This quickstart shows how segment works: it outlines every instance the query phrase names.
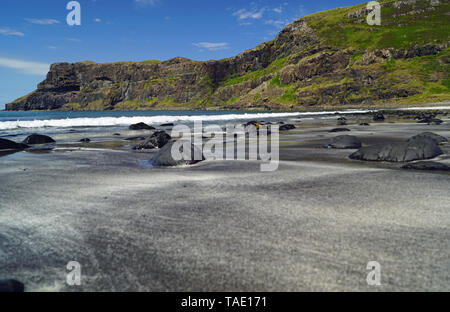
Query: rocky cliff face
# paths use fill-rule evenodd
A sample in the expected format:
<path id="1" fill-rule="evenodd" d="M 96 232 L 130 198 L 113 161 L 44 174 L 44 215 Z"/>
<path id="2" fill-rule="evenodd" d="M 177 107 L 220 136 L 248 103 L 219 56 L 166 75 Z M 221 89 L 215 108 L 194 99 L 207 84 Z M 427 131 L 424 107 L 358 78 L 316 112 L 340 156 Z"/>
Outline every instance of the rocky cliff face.
<path id="1" fill-rule="evenodd" d="M 448 71 L 450 61 L 448 15 L 450 10 L 449 1 L 433 1 L 407 0 L 394 2 L 382 1 L 383 24 L 379 26 L 368 26 L 364 18 L 367 13 L 364 5 L 338 9 L 316 14 L 300 19 L 285 27 L 274 40 L 225 60 L 203 62 L 177 58 L 162 62 L 155 61 L 100 64 L 90 62 L 53 64 L 46 78 L 34 92 L 7 105 L 6 110 L 45 110 L 56 109 L 79 110 L 156 109 L 248 109 L 254 108 L 277 109 L 299 109 L 312 106 L 347 105 L 370 105 L 388 101 L 430 101 L 450 99 Z"/>

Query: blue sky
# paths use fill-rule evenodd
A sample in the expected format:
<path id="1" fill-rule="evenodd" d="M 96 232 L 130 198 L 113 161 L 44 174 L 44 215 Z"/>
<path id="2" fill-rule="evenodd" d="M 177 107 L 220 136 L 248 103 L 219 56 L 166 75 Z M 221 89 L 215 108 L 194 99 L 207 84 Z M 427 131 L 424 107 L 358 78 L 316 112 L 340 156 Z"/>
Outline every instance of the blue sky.
<path id="1" fill-rule="evenodd" d="M 272 40 L 283 26 L 300 17 L 316 12 L 338 7 L 351 5 L 363 2 L 356 0 L 318 0 L 310 1 L 288 0 L 284 1 L 262 0 L 256 1 L 216 0 L 81 0 L 81 26 L 69 26 L 66 22 L 68 0 L 2 0 L 0 14 L 0 110 L 7 103 L 34 90 L 37 84 L 44 79 L 49 64 L 56 62 L 74 62 L 89 60 L 97 62 L 134 61 L 153 59 L 165 60 L 178 56 L 199 60 L 220 59 L 235 55 L 246 49 L 252 48 L 265 41 Z"/>

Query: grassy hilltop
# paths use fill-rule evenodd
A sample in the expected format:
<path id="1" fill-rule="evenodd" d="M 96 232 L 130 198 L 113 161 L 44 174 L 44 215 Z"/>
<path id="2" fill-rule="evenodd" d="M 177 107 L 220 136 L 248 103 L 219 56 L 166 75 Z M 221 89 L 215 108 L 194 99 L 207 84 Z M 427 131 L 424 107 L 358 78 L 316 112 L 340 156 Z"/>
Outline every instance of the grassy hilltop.
<path id="1" fill-rule="evenodd" d="M 202 62 L 179 58 L 163 62 L 153 61 L 101 64 L 86 62 L 73 64 L 61 63 L 53 65 L 45 81 L 41 83 L 36 91 L 6 106 L 10 110 L 49 109 L 101 110 L 122 109 L 280 109 L 285 110 L 320 109 L 328 107 L 394 106 L 450 100 L 449 62 L 450 1 L 407 0 L 403 1 L 381 1 L 381 26 L 368 26 L 366 4 L 334 9 L 310 15 L 299 19 L 284 28 L 275 39 L 231 58 L 215 61 Z"/>

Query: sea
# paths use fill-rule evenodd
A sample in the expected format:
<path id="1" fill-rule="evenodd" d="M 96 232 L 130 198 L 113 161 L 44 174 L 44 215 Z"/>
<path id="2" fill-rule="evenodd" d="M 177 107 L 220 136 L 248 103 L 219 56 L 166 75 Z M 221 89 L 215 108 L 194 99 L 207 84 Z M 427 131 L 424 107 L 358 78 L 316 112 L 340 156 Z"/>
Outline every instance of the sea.
<path id="1" fill-rule="evenodd" d="M 142 122 L 156 127 L 162 124 L 168 123 L 185 124 L 189 125 L 197 121 L 202 121 L 205 125 L 214 123 L 221 124 L 231 123 L 235 121 L 262 120 L 271 121 L 293 119 L 335 118 L 336 114 L 365 114 L 369 110 L 355 110 L 316 112 L 279 112 L 237 111 L 232 111 L 29 111 L 25 112 L 21 111 L 17 112 L 13 111 L 0 111 L 0 137 L 19 136 L 31 133 L 53 134 L 57 134 L 68 131 L 68 130 L 86 132 L 106 131 L 111 132 L 127 129 L 131 124 Z"/>

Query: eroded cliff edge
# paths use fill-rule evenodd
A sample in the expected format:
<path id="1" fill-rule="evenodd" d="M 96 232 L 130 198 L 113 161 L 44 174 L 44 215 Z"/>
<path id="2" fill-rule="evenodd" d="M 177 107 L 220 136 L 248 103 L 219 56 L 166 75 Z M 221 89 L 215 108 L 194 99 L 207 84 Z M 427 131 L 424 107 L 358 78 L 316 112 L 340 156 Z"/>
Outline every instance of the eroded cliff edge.
<path id="1" fill-rule="evenodd" d="M 449 16 L 450 8 L 449 1 L 407 0 L 403 1 L 382 1 L 382 26 L 367 26 L 365 4 L 317 13 L 297 20 L 283 29 L 273 41 L 264 43 L 255 48 L 228 59 L 204 62 L 178 58 L 163 62 L 153 61 L 100 64 L 91 62 L 53 64 L 46 78 L 34 92 L 6 105 L 6 110 L 102 110 L 159 109 L 295 109 L 330 106 L 346 106 L 382 104 L 387 102 L 401 104 L 450 100 L 449 66 L 450 60 L 449 44 L 450 38 Z"/>

